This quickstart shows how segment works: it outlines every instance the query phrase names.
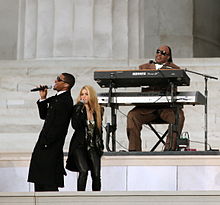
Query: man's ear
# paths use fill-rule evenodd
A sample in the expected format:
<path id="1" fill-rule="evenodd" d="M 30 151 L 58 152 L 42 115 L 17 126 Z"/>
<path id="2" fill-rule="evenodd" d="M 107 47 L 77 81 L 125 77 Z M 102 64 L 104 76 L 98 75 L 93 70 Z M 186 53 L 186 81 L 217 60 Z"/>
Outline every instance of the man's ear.
<path id="1" fill-rule="evenodd" d="M 64 86 L 66 88 L 70 87 L 69 86 L 69 84 L 65 83 Z"/>

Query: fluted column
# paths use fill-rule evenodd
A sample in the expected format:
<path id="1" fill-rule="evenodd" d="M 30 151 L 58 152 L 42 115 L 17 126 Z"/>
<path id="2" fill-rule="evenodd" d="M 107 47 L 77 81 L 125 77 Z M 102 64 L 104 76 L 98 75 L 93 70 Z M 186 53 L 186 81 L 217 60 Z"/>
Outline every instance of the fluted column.
<path id="1" fill-rule="evenodd" d="M 103 59 L 135 59 L 147 57 L 153 57 L 155 49 L 161 44 L 168 44 L 175 50 L 174 57 L 191 57 L 193 50 L 193 36 L 192 31 L 193 27 L 192 18 L 193 11 L 192 0 L 178 1 L 178 5 L 175 0 L 168 0 L 164 1 L 158 0 L 20 0 L 20 14 L 23 18 L 19 18 L 19 30 L 20 36 L 18 46 L 19 58 L 29 59 L 50 58 L 72 58 L 95 59 L 99 58 Z"/>
<path id="2" fill-rule="evenodd" d="M 139 8 L 140 10 L 139 0 L 81 0 L 22 0 L 24 8 L 20 8 L 20 10 L 25 12 L 23 22 L 20 22 L 20 33 L 24 33 L 23 39 L 20 37 L 20 58 L 28 59 L 68 57 L 83 58 L 99 58 L 122 59 L 126 59 L 130 57 L 139 58 L 139 47 L 140 41 L 139 36 Z M 22 41 L 24 45 L 22 48 Z"/>

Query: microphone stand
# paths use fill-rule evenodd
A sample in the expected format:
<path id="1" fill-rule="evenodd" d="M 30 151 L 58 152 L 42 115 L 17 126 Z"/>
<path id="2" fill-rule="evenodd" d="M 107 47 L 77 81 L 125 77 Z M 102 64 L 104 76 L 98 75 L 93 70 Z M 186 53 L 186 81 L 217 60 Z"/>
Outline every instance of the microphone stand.
<path id="1" fill-rule="evenodd" d="M 189 70 L 186 68 L 185 67 L 185 71 L 191 73 L 198 75 L 203 76 L 205 81 L 205 88 L 204 92 L 205 96 L 205 113 L 204 117 L 205 127 L 205 151 L 207 151 L 207 146 L 208 142 L 207 144 L 208 128 L 208 105 L 207 107 L 208 103 L 207 105 L 208 94 L 208 90 L 207 85 L 208 79 L 212 79 L 217 80 L 219 79 L 216 77 L 215 77 L 208 75 L 193 71 Z"/>
<path id="2" fill-rule="evenodd" d="M 113 102 L 112 104 L 112 90 L 114 86 L 115 88 L 114 80 L 113 80 L 115 77 L 113 73 L 111 73 L 110 76 L 109 87 L 108 100 L 107 107 L 110 107 L 111 109 L 111 124 L 109 123 L 107 123 L 106 128 L 106 148 L 108 152 L 111 152 L 116 151 L 116 131 L 117 127 L 116 122 L 117 124 L 116 113 L 116 104 L 115 106 Z M 111 136 L 112 140 L 111 138 L 112 144 L 112 148 L 111 150 L 109 146 L 110 138 Z"/>

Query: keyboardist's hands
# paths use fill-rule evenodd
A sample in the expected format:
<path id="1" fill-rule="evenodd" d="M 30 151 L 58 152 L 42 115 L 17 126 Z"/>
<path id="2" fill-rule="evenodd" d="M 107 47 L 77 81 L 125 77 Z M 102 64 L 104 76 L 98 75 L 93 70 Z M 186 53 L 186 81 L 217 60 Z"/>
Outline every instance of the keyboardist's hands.
<path id="1" fill-rule="evenodd" d="M 156 69 L 155 64 L 145 63 L 147 64 L 140 65 L 139 68 L 140 70 L 147 69 Z"/>

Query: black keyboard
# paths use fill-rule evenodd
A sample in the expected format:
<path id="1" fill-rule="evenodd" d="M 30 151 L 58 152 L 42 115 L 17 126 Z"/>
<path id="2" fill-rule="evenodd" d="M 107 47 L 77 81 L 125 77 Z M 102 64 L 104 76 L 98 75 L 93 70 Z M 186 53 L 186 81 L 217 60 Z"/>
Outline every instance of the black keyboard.
<path id="1" fill-rule="evenodd" d="M 172 82 L 174 85 L 179 86 L 189 86 L 190 84 L 190 79 L 186 73 L 185 70 L 177 69 L 165 69 L 155 70 L 149 69 L 151 70 L 123 70 L 101 71 L 95 71 L 94 74 L 94 80 L 103 88 L 110 87 L 110 84 L 113 88 L 124 87 L 130 87 L 151 86 L 160 86 L 162 87 L 167 86 Z"/>

